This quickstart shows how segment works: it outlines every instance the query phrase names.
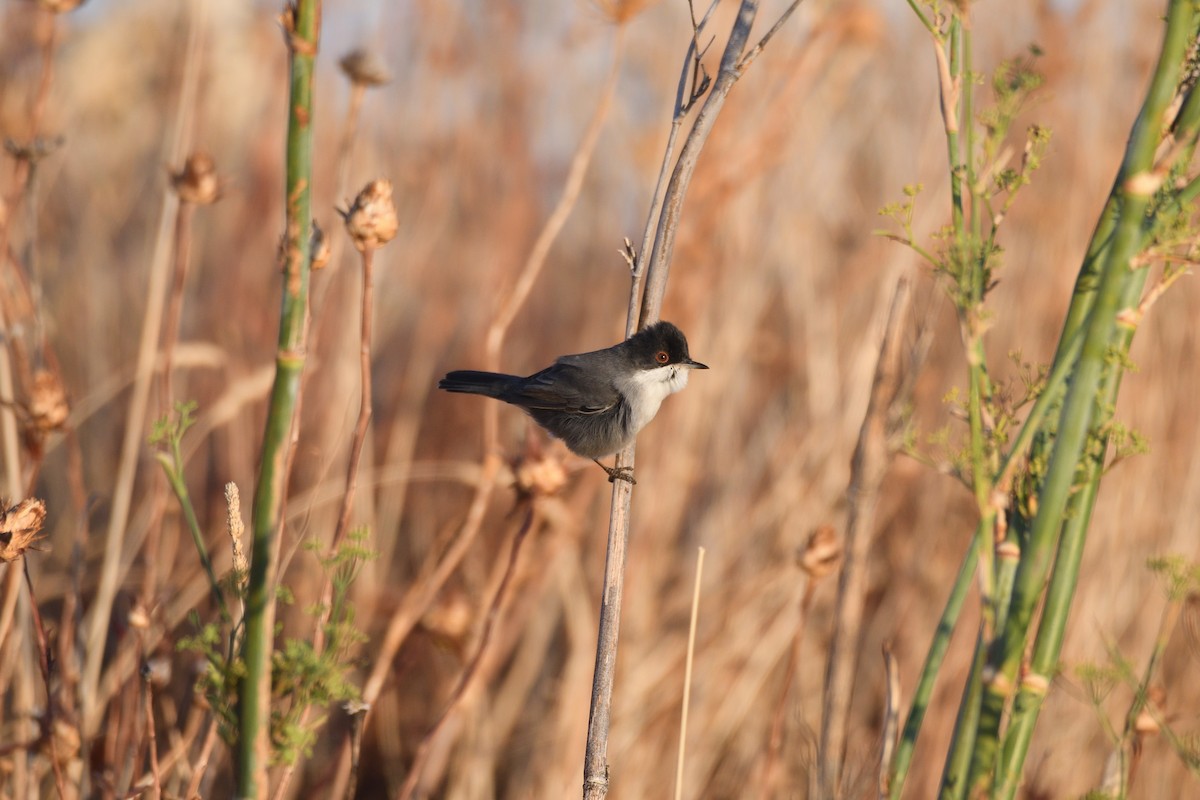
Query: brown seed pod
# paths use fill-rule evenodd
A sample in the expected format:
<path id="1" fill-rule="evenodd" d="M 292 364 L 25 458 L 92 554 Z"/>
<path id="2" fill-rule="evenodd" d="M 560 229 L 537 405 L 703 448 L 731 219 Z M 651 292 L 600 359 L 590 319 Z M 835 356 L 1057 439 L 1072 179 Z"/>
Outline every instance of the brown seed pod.
<path id="1" fill-rule="evenodd" d="M 391 240 L 397 234 L 398 224 L 391 182 L 385 179 L 377 179 L 367 184 L 355 199 L 349 210 L 343 213 L 346 227 L 357 249 L 361 252 L 377 249 Z"/>
<path id="2" fill-rule="evenodd" d="M 34 544 L 43 537 L 41 533 L 46 513 L 44 501 L 36 498 L 28 498 L 13 506 L 5 507 L 0 511 L 0 561 L 11 562 L 23 556 L 28 549 L 35 549 Z"/>
<path id="3" fill-rule="evenodd" d="M 183 202 L 198 205 L 211 204 L 220 198 L 220 183 L 216 174 L 215 161 L 205 152 L 195 152 L 188 156 L 182 170 L 171 175 L 171 185 Z"/>

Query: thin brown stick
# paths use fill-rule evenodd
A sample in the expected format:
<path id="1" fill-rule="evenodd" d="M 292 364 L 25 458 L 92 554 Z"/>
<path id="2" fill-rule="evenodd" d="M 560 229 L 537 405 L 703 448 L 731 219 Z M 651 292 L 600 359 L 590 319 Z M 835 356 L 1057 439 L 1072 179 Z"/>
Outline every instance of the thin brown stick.
<path id="1" fill-rule="evenodd" d="M 174 399 L 172 388 L 173 358 L 179 333 L 185 289 L 190 259 L 191 222 L 195 211 L 195 205 L 186 201 L 180 203 L 176 213 L 173 248 L 174 252 L 172 282 L 165 319 L 163 325 L 163 340 L 161 348 L 161 377 L 160 414 L 169 413 Z"/>
<path id="2" fill-rule="evenodd" d="M 147 744 L 151 766 L 152 786 L 155 798 L 161 800 L 162 796 L 161 775 L 157 747 L 157 740 L 153 704 L 153 691 L 151 682 L 148 677 L 143 682 L 145 719 Z"/>
<path id="3" fill-rule="evenodd" d="M 878 776 L 878 799 L 884 800 L 889 796 L 890 786 L 889 778 L 892 760 L 896 746 L 901 706 L 899 667 L 890 643 L 885 642 L 882 649 L 885 666 L 886 702 L 881 737 L 881 752 Z"/>
<path id="4" fill-rule="evenodd" d="M 689 704 L 691 688 L 695 645 L 705 550 L 701 546 L 698 551 L 688 635 L 680 725 L 679 744 L 675 779 L 674 800 L 682 800 Z"/>
<path id="5" fill-rule="evenodd" d="M 187 800 L 198 796 L 202 780 L 210 761 L 211 755 L 218 739 L 218 724 L 215 715 L 211 721 L 186 790 L 183 797 Z"/>
<path id="6" fill-rule="evenodd" d="M 880 486 L 890 461 L 892 448 L 889 442 L 894 408 L 901 399 L 901 387 L 905 385 L 902 361 L 904 327 L 911 296 L 908 280 L 901 278 L 894 291 L 866 412 L 852 461 L 848 492 L 849 507 L 845 539 L 843 568 L 839 579 L 838 596 L 827 663 L 817 785 L 822 798 L 840 797 L 840 774 L 845 752 L 847 722 L 855 672 L 867 583 L 867 558 L 874 527 L 875 507 Z"/>
<path id="7" fill-rule="evenodd" d="M 60 800 L 66 800 L 66 785 L 57 751 L 55 718 L 57 714 L 57 705 L 52 683 L 48 642 L 39 608 L 37 603 L 27 557 L 22 559 L 22 567 L 29 594 L 30 609 L 38 650 L 38 661 L 46 692 L 46 702 L 42 734 L 49 746 L 51 763 L 55 779 L 56 789 Z"/>
<path id="8" fill-rule="evenodd" d="M 723 55 L 718 75 L 686 138 L 668 184 L 658 218 L 652 251 L 647 265 L 639 319 L 632 318 L 641 276 L 640 268 L 635 267 L 626 329 L 627 335 L 658 320 L 665 292 L 673 246 L 685 196 L 701 150 L 732 87 L 742 74 L 740 64 L 758 8 L 758 0 L 742 0 Z M 586 800 L 602 800 L 607 794 L 609 782 L 607 752 L 626 554 L 630 529 L 632 483 L 615 481 L 612 495 L 604 581 L 585 757 L 583 795 Z M 616 466 L 633 468 L 636 444 L 631 444 L 617 455 Z M 692 48 L 698 47 L 698 37 L 694 30 L 684 69 L 690 67 Z"/>
<path id="9" fill-rule="evenodd" d="M 351 445 L 344 492 L 339 517 L 331 545 L 331 551 L 336 551 L 344 541 L 349 531 L 357 488 L 359 465 L 372 414 L 371 345 L 373 318 L 373 273 L 374 249 L 366 249 L 361 252 L 362 274 L 362 288 L 360 318 L 360 407 Z M 332 581 L 327 577 L 321 601 L 326 607 L 331 599 Z M 323 642 L 322 624 L 315 634 Z M 322 619 L 328 622 L 327 613 Z"/>
<path id="10" fill-rule="evenodd" d="M 488 610 L 476 649 L 465 666 L 458 682 L 441 714 L 422 739 L 417 751 L 405 782 L 397 796 L 398 800 L 410 800 L 416 790 L 436 736 L 464 698 L 480 673 L 479 669 L 490 642 L 518 562 L 521 550 L 535 519 L 535 511 L 532 498 L 525 498 L 526 510 L 525 517 L 514 538 L 506 568 Z"/>

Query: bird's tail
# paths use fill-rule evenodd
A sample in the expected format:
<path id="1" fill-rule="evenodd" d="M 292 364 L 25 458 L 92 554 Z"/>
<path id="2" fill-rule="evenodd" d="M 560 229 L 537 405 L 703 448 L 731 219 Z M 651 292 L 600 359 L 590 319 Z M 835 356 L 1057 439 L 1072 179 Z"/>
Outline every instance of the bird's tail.
<path id="1" fill-rule="evenodd" d="M 452 392 L 476 394 L 502 399 L 514 382 L 521 380 L 518 376 L 481 371 L 463 370 L 448 373 L 438 384 L 438 388 Z"/>

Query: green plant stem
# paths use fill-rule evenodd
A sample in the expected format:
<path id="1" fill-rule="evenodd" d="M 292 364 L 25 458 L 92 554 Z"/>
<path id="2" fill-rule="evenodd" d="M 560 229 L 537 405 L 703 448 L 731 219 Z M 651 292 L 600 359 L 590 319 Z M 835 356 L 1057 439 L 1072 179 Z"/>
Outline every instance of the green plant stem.
<path id="1" fill-rule="evenodd" d="M 159 453 L 157 457 L 164 470 L 168 482 L 176 496 L 184 515 L 185 521 L 192 538 L 202 565 L 209 580 L 213 596 L 219 607 L 223 617 L 229 617 L 229 612 L 206 546 L 188 489 L 181 472 L 182 462 L 178 439 L 172 436 L 171 455 Z"/>
<path id="2" fill-rule="evenodd" d="M 985 689 L 973 781 L 973 792 L 986 788 L 996 756 L 1001 718 L 1016 675 L 1032 621 L 1034 609 L 1046 581 L 1066 506 L 1076 486 L 1077 473 L 1098 407 L 1098 394 L 1106 369 L 1117 329 L 1116 312 L 1126 292 L 1131 260 L 1142 241 L 1141 227 L 1153 189 L 1147 179 L 1163 127 L 1163 117 L 1177 86 L 1192 15 L 1191 5 L 1185 0 L 1174 0 L 1169 9 L 1166 36 L 1152 83 L 1130 139 L 1117 186 L 1119 209 L 1108 248 L 1094 244 L 1088 252 L 1106 251 L 1098 270 L 1099 280 L 1085 324 L 1083 348 L 1064 402 L 1047 473 L 1039 494 L 1039 506 L 1017 574 L 1007 624 L 990 661 L 995 677 Z M 1020 770 L 1027 745 L 1018 743 L 1025 729 L 1018 729 L 1013 739 L 1014 760 L 1006 759 L 1006 780 Z M 1067 591 L 1066 605 L 1047 609 L 1042 625 L 1051 627 L 1064 626 L 1070 595 Z M 1095 476 L 1086 486 L 1098 482 L 1103 453 L 1086 457 L 1084 471 Z M 1014 715 L 1030 714 L 1029 737 L 1041 696 L 1014 709 Z M 1074 515 L 1080 525 L 1079 540 L 1063 546 L 1082 548 L 1087 519 L 1085 514 Z M 1026 680 L 1029 691 L 1022 691 L 1022 700 L 1030 700 L 1033 693 L 1044 693 L 1045 685 Z M 1064 330 L 1063 341 L 1068 340 L 1070 331 Z"/>
<path id="3" fill-rule="evenodd" d="M 900 799 L 920 730 L 932 696 L 934 686 L 963 606 L 974 577 L 979 551 L 973 539 L 967 550 L 943 612 L 939 621 L 923 667 L 896 751 L 889 788 L 889 797 L 893 800 Z"/>
<path id="4" fill-rule="evenodd" d="M 284 26 L 290 55 L 289 118 L 286 149 L 286 200 L 284 278 L 275 378 L 269 403 L 252 515 L 253 542 L 245 616 L 246 628 L 244 649 L 245 675 L 239 686 L 237 764 L 237 791 L 240 799 L 266 796 L 269 749 L 270 666 L 274 620 L 274 598 L 282 509 L 287 485 L 287 464 L 304 361 L 312 230 L 311 199 L 312 165 L 313 73 L 320 22 L 320 0 L 296 0 L 287 15 Z"/>
<path id="5" fill-rule="evenodd" d="M 986 644 L 981 627 L 977 639 L 970 672 L 963 691 L 951 746 L 945 765 L 938 800 L 962 800 L 966 795 L 969 773 L 973 761 L 974 745 L 979 726 L 980 700 L 983 688 L 982 670 L 985 662 Z"/>
<path id="6" fill-rule="evenodd" d="M 997 797 L 1012 798 L 1018 786 L 1020 774 L 1049 680 L 1056 669 L 1064 638 L 1070 607 L 1078 581 L 1078 575 L 1091 514 L 1097 497 L 1104 466 L 1104 446 L 1100 446 L 1100 456 L 1089 462 L 1082 488 L 1072 497 L 1054 565 L 1030 665 L 1031 681 L 1023 681 L 1014 702 L 1012 720 L 1006 733 L 1001 761 L 997 769 Z M 1105 422 L 1112 416 L 1124 371 L 1120 366 L 1121 360 L 1116 359 L 1106 379 L 1097 404 Z M 1136 305 L 1147 278 L 1147 270 L 1141 269 L 1129 273 L 1123 295 L 1123 306 Z M 1135 331 L 1129 328 L 1120 327 L 1112 346 L 1123 355 L 1128 353 Z"/>

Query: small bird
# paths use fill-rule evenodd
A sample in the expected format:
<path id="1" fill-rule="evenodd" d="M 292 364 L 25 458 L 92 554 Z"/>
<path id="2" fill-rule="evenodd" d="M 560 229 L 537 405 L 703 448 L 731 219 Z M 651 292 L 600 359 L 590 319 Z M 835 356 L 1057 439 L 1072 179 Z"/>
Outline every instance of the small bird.
<path id="1" fill-rule="evenodd" d="M 621 451 L 656 414 L 664 398 L 686 386 L 691 369 L 709 369 L 706 365 L 690 359 L 686 336 L 672 323 L 661 320 L 622 342 L 606 349 L 559 357 L 553 365 L 528 377 L 469 370 L 449 372 L 439 383 L 440 390 L 489 396 L 522 408 L 542 427 L 576 454 L 594 460 L 608 474 L 610 482 L 619 479 L 634 483 L 631 467 L 607 467 L 597 459 Z"/>

